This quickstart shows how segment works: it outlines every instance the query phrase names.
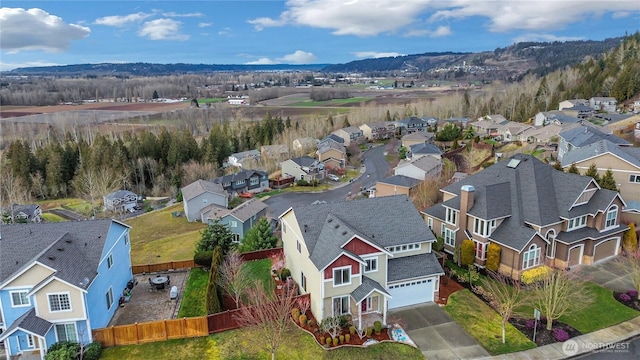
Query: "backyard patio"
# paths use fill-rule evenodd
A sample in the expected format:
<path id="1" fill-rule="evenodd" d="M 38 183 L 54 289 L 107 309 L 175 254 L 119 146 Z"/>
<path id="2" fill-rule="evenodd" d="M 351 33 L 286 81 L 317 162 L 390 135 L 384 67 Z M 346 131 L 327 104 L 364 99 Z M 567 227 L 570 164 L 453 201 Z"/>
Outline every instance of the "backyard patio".
<path id="1" fill-rule="evenodd" d="M 155 321 L 176 318 L 179 310 L 183 295 L 184 289 L 189 272 L 185 270 L 183 271 L 173 271 L 149 274 L 139 274 L 134 276 L 138 283 L 132 288 L 130 301 L 124 303 L 116 312 L 109 326 L 113 326 Z M 165 286 L 163 290 L 159 290 L 156 285 L 149 282 L 149 278 L 154 279 L 157 277 L 169 277 L 170 283 Z M 170 296 L 172 286 L 177 286 L 177 298 L 172 300 Z"/>

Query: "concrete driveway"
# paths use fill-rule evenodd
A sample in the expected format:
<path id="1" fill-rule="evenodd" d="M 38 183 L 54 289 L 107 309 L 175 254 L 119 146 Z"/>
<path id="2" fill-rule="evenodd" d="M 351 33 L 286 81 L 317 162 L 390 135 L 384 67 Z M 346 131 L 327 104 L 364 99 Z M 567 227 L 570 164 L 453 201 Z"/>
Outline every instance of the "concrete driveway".
<path id="1" fill-rule="evenodd" d="M 389 311 L 389 318 L 401 318 L 407 325 L 405 330 L 409 336 L 421 350 L 423 355 L 429 360 L 450 359 L 470 359 L 481 358 L 490 356 L 488 352 L 479 345 L 477 341 L 473 338 L 442 309 L 435 303 L 405 307 Z"/>
<path id="2" fill-rule="evenodd" d="M 630 277 L 617 263 L 618 256 L 613 258 L 593 265 L 583 265 L 577 268 L 587 279 L 614 291 L 623 292 L 634 288 L 630 279 Z"/>

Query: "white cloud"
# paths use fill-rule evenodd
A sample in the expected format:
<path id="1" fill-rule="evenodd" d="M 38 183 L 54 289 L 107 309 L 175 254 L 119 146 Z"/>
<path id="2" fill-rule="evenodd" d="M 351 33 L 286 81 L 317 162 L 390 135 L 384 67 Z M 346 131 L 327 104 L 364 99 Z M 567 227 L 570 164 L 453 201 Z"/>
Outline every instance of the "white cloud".
<path id="1" fill-rule="evenodd" d="M 434 30 L 424 29 L 414 29 L 407 32 L 404 36 L 407 37 L 423 37 L 425 36 L 434 38 L 439 37 L 443 37 L 452 34 L 450 27 L 446 26 L 440 26 Z"/>
<path id="2" fill-rule="evenodd" d="M 197 24 L 199 28 L 209 27 L 213 25 L 215 23 L 211 22 L 201 22 Z"/>
<path id="3" fill-rule="evenodd" d="M 27 10 L 20 8 L 0 8 L 0 22 L 2 25 L 0 28 L 0 49 L 12 53 L 16 53 L 21 51 L 38 50 L 50 52 L 61 52 L 69 48 L 71 40 L 78 40 L 86 38 L 90 33 L 90 28 L 74 24 L 69 24 L 59 17 L 48 13 L 38 8 L 34 8 Z"/>
<path id="4" fill-rule="evenodd" d="M 282 19 L 273 19 L 266 17 L 262 17 L 251 20 L 246 21 L 250 24 L 254 25 L 254 28 L 258 31 L 262 31 L 264 28 L 269 27 L 276 27 L 283 26 L 287 23 L 286 20 Z"/>
<path id="5" fill-rule="evenodd" d="M 51 63 L 53 62 L 43 61 L 33 61 L 21 63 L 13 63 L 1 62 L 0 60 L 0 71 L 7 71 L 18 68 L 31 67 L 55 66 L 65 65 L 66 64 Z"/>
<path id="6" fill-rule="evenodd" d="M 255 61 L 246 62 L 245 64 L 250 65 L 266 65 L 277 64 L 277 62 L 268 58 L 261 58 Z"/>
<path id="7" fill-rule="evenodd" d="M 395 52 L 380 52 L 368 51 L 364 51 L 362 52 L 357 52 L 353 53 L 354 56 L 360 58 L 375 58 L 394 57 L 407 55 Z"/>
<path id="8" fill-rule="evenodd" d="M 190 36 L 185 34 L 181 34 L 180 31 L 181 22 L 170 19 L 158 19 L 150 21 L 144 23 L 138 33 L 141 37 L 146 37 L 152 40 L 174 40 L 183 41 L 188 40 Z"/>
<path id="9" fill-rule="evenodd" d="M 201 17 L 204 15 L 201 13 L 186 13 L 182 14 L 173 12 L 166 12 L 161 15 L 168 17 Z"/>
<path id="10" fill-rule="evenodd" d="M 139 12 L 133 14 L 108 16 L 102 17 L 95 20 L 93 24 L 101 25 L 118 27 L 122 27 L 126 26 L 131 23 L 136 23 L 144 20 L 154 14 Z"/>
<path id="11" fill-rule="evenodd" d="M 534 33 L 529 34 L 525 34 L 517 37 L 513 39 L 513 43 L 524 42 L 552 42 L 556 41 L 563 42 L 568 41 L 585 40 L 581 37 L 561 36 L 557 36 L 552 34 Z"/>
<path id="12" fill-rule="evenodd" d="M 217 32 L 217 34 L 220 36 L 231 36 L 232 34 L 232 29 L 228 27 L 226 27 Z"/>
<path id="13" fill-rule="evenodd" d="M 628 11 L 634 7 L 634 1 L 625 0 L 619 1 L 595 1 L 591 0 L 553 1 L 523 1 L 501 0 L 488 1 L 466 0 L 452 0 L 431 16 L 430 21 L 437 21 L 447 19 L 462 19 L 476 16 L 489 18 L 488 29 L 494 32 L 506 32 L 514 30 L 525 30 L 538 31 L 560 29 L 571 23 L 586 21 L 591 17 L 598 17 L 608 13 L 616 13 L 622 11 Z"/>
<path id="14" fill-rule="evenodd" d="M 299 50 L 296 50 L 294 53 L 285 55 L 277 60 L 285 63 L 294 64 L 309 64 L 315 62 L 317 58 L 313 53 Z"/>

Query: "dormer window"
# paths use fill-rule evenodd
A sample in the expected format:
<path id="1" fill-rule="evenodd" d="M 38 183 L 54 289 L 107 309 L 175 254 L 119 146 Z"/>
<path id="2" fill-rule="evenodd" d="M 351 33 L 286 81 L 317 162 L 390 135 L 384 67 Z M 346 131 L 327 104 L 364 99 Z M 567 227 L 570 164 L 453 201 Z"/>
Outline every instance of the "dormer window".
<path id="1" fill-rule="evenodd" d="M 586 226 L 587 215 L 582 216 L 570 219 L 568 223 L 567 230 L 568 231 L 570 231 L 581 228 Z"/>
<path id="2" fill-rule="evenodd" d="M 607 212 L 605 225 L 605 229 L 608 229 L 616 226 L 617 225 L 617 221 L 618 207 L 616 206 L 612 206 Z"/>
<path id="3" fill-rule="evenodd" d="M 446 217 L 445 221 L 450 224 L 455 225 L 456 225 L 457 221 L 457 211 L 451 208 L 446 208 Z"/>
<path id="4" fill-rule="evenodd" d="M 478 235 L 483 237 L 487 237 L 491 235 L 492 231 L 496 228 L 496 220 L 490 220 L 486 221 L 478 218 L 474 218 L 474 230 L 473 228 L 474 233 Z"/>

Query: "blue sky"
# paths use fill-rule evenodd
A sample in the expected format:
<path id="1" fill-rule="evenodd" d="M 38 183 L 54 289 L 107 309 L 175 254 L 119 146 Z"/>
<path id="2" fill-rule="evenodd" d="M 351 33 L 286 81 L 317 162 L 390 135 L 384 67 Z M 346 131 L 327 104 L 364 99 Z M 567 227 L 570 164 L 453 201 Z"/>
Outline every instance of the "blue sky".
<path id="1" fill-rule="evenodd" d="M 506 46 L 519 41 L 543 41 L 591 39 L 598 40 L 640 31 L 640 0 L 578 0 L 519 1 L 515 0 L 352 0 L 172 1 L 21 1 L 2 0 L 0 12 L 0 71 L 18 67 L 112 62 L 191 63 L 216 64 L 273 64 L 344 63 L 358 59 L 445 51 L 484 51 Z"/>

